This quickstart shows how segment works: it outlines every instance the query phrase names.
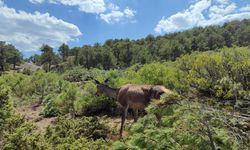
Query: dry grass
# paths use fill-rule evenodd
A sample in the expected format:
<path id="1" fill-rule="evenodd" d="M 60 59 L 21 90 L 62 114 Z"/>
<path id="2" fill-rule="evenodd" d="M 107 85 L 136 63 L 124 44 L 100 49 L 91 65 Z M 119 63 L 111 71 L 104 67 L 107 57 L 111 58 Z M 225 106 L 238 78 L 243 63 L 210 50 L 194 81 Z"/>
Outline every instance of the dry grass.
<path id="1" fill-rule="evenodd" d="M 41 106 L 36 107 L 32 106 L 22 106 L 18 108 L 17 107 L 17 112 L 18 112 L 22 115 L 29 121 L 30 121 L 36 125 L 37 129 L 38 132 L 42 132 L 43 133 L 46 129 L 48 126 L 52 125 L 55 121 L 56 117 L 46 118 L 44 118 L 38 114 L 41 112 Z"/>

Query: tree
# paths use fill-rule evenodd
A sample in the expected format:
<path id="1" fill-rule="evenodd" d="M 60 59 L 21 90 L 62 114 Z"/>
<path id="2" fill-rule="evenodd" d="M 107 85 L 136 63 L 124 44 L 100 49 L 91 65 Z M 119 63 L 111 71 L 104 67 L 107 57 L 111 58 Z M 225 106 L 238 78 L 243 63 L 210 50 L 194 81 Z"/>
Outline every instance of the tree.
<path id="1" fill-rule="evenodd" d="M 45 70 L 49 72 L 50 72 L 51 68 L 51 65 L 54 63 L 55 55 L 53 51 L 53 48 L 48 45 L 43 45 L 41 48 L 42 53 L 41 58 L 41 64 L 45 65 L 47 68 Z"/>
<path id="2" fill-rule="evenodd" d="M 224 39 L 225 41 L 225 45 L 228 47 L 232 47 L 233 39 L 232 40 L 232 35 L 229 31 L 225 30 L 223 34 Z"/>
<path id="3" fill-rule="evenodd" d="M 14 46 L 10 45 L 7 52 L 7 60 L 6 62 L 11 64 L 13 65 L 13 69 L 15 69 L 17 64 L 20 63 L 21 63 L 22 59 L 22 55 L 21 52 L 18 51 Z"/>
<path id="4" fill-rule="evenodd" d="M 41 64 L 41 56 L 37 54 L 34 55 L 30 57 L 29 57 L 28 61 L 40 66 Z"/>
<path id="5" fill-rule="evenodd" d="M 1 71 L 4 71 L 5 67 L 6 59 L 6 55 L 5 42 L 1 41 L 0 44 L 0 67 Z"/>
<path id="6" fill-rule="evenodd" d="M 20 52 L 12 45 L 10 44 L 6 44 L 5 42 L 1 41 L 0 44 L 0 71 L 5 71 L 7 67 L 8 69 L 9 64 L 13 64 L 13 69 L 15 69 L 16 65 L 21 62 L 22 58 L 22 56 Z"/>
<path id="7" fill-rule="evenodd" d="M 93 51 L 91 46 L 86 45 L 82 47 L 80 51 L 79 61 L 80 65 L 82 65 L 87 68 L 90 69 L 90 68 L 93 64 L 92 62 L 94 58 L 94 56 Z"/>
<path id="8" fill-rule="evenodd" d="M 69 55 L 69 50 L 70 52 L 69 46 L 63 43 L 59 48 L 59 50 L 58 50 L 60 54 L 61 58 L 62 56 L 63 61 L 67 61 L 66 60 Z"/>
<path id="9" fill-rule="evenodd" d="M 245 28 L 241 30 L 243 31 L 239 32 L 238 33 L 238 44 L 241 46 L 249 46 L 250 44 L 250 39 L 249 41 L 250 37 L 250 27 L 248 26 Z"/>

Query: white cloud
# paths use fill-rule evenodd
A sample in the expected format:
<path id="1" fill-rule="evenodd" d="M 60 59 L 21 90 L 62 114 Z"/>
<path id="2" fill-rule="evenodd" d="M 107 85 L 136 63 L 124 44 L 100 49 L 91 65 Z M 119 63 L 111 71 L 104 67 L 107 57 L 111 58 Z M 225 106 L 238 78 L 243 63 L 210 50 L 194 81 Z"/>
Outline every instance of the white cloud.
<path id="1" fill-rule="evenodd" d="M 102 13 L 106 11 L 106 5 L 104 1 L 105 0 L 29 0 L 30 2 L 35 4 L 42 3 L 46 2 L 54 4 L 60 4 L 68 6 L 77 6 L 79 10 L 80 11 L 88 13 L 95 13 L 97 14 Z"/>
<path id="2" fill-rule="evenodd" d="M 125 16 L 129 18 L 134 17 L 136 12 L 137 11 L 132 10 L 128 8 L 127 7 L 124 11 Z"/>
<path id="3" fill-rule="evenodd" d="M 20 50 L 25 51 L 29 51 L 38 50 L 42 44 L 48 44 L 52 46 L 52 47 L 56 47 L 63 43 L 67 43 L 69 41 L 73 40 L 77 37 L 81 35 L 81 33 L 77 26 L 73 24 L 64 21 L 52 16 L 48 13 L 42 14 L 38 12 L 32 13 L 28 13 L 24 11 L 17 11 L 4 5 L 0 5 L 0 26 L 1 24 L 0 33 L 0 41 L 5 41 L 11 43 L 16 46 Z"/>
<path id="4" fill-rule="evenodd" d="M 94 13 L 98 14 L 106 11 L 106 8 L 104 0 L 49 0 L 50 3 L 59 4 L 70 6 L 78 6 L 78 9 L 83 12 L 90 13 Z"/>
<path id="5" fill-rule="evenodd" d="M 121 18 L 125 17 L 124 16 L 124 14 L 120 11 L 114 11 L 116 10 L 109 12 L 111 13 L 104 14 L 100 14 L 100 18 L 106 22 L 106 23 L 111 24 L 116 23 L 121 21 Z"/>
<path id="6" fill-rule="evenodd" d="M 250 10 L 250 4 L 246 6 L 241 8 L 240 11 L 245 12 L 249 12 Z"/>
<path id="7" fill-rule="evenodd" d="M 211 6 L 209 10 L 209 14 L 210 18 L 214 18 L 219 17 L 232 13 L 236 10 L 237 7 L 235 3 L 231 3 L 231 4 L 226 6 L 224 5 L 217 5 Z"/>
<path id="8" fill-rule="evenodd" d="M 132 18 L 135 16 L 136 11 L 133 10 L 128 8 L 128 7 L 124 10 L 123 11 L 116 5 L 112 3 L 105 3 L 105 1 L 103 0 L 29 0 L 30 2 L 35 4 L 42 3 L 46 2 L 56 4 L 60 4 L 68 6 L 76 6 L 78 7 L 80 11 L 87 13 L 92 13 L 97 14 L 97 18 L 99 18 L 103 20 L 107 23 L 109 24 L 120 23 L 125 23 L 132 22 L 136 21 Z"/>
<path id="9" fill-rule="evenodd" d="M 134 18 L 136 11 L 132 10 L 128 8 L 127 7 L 124 11 L 116 10 L 112 10 L 111 12 L 104 14 L 100 14 L 100 18 L 105 21 L 105 22 L 109 24 L 113 24 L 117 23 L 122 22 L 122 23 L 130 21 L 130 22 L 134 22 L 133 16 Z"/>
<path id="10" fill-rule="evenodd" d="M 108 9 L 113 10 L 119 10 L 120 9 L 119 6 L 116 5 L 112 3 L 111 2 L 108 6 Z"/>
<path id="11" fill-rule="evenodd" d="M 44 0 L 29 0 L 30 2 L 35 4 L 44 2 Z"/>
<path id="12" fill-rule="evenodd" d="M 225 5 L 226 5 L 230 3 L 230 1 L 228 0 L 216 0 L 214 1 L 220 4 Z"/>
<path id="13" fill-rule="evenodd" d="M 250 18 L 250 11 L 246 8 L 237 8 L 236 4 L 232 2 L 229 0 L 200 0 L 198 1 L 197 1 L 193 4 L 187 9 L 181 12 L 179 12 L 169 17 L 168 18 L 164 17 L 159 21 L 154 30 L 158 33 L 166 33 L 179 31 L 189 29 L 196 26 L 202 26 L 215 25 L 222 24 L 229 21 L 236 20 L 240 20 Z"/>

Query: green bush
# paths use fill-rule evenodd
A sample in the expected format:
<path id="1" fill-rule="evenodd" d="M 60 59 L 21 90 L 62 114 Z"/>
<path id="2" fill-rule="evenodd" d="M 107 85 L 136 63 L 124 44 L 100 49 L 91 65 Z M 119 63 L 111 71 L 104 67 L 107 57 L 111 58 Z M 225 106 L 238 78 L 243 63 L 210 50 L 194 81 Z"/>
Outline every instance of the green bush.
<path id="1" fill-rule="evenodd" d="M 95 117 L 86 117 L 74 119 L 68 119 L 64 117 L 59 117 L 55 125 L 51 127 L 48 127 L 45 134 L 45 138 L 49 140 L 53 145 L 56 145 L 66 143 L 71 143 L 71 144 L 78 139 L 83 137 L 88 139 L 91 140 L 103 139 L 106 138 L 109 131 L 108 127 L 103 123 L 102 123 L 98 120 L 102 120 L 101 118 Z"/>
<path id="2" fill-rule="evenodd" d="M 107 114 L 111 115 L 115 114 L 116 104 L 115 105 L 115 100 L 109 98 L 104 96 L 98 97 L 90 95 L 91 96 L 85 96 L 75 102 L 75 109 L 77 113 L 77 114 L 86 115 L 88 116 L 91 115 Z"/>
<path id="3" fill-rule="evenodd" d="M 56 97 L 55 95 L 48 95 L 43 102 L 43 108 L 41 114 L 42 115 L 45 117 L 54 117 L 60 115 L 61 113 L 59 109 L 56 105 L 54 101 Z"/>
<path id="4" fill-rule="evenodd" d="M 26 122 L 24 118 L 16 113 L 14 109 L 13 104 L 10 99 L 10 90 L 7 86 L 0 85 L 0 140 L 1 146 L 0 144 L 0 149 L 7 150 L 24 150 L 43 149 L 47 149 L 50 147 L 49 146 L 39 134 L 35 134 L 33 133 L 34 127 L 31 123 Z"/>
<path id="5" fill-rule="evenodd" d="M 56 98 L 54 102 L 55 104 L 58 108 L 63 114 L 69 113 L 73 116 L 74 116 L 76 111 L 75 110 L 74 104 L 80 97 L 81 99 L 81 94 L 79 92 L 80 90 L 76 85 L 72 84 L 68 84 L 63 90 Z"/>
<path id="6" fill-rule="evenodd" d="M 244 90 L 245 91 L 249 90 L 250 85 L 249 74 L 250 69 L 249 65 L 250 51 L 246 48 L 234 48 L 228 49 L 223 49 L 218 52 L 214 52 L 210 51 L 201 53 L 193 53 L 190 55 L 186 55 L 178 59 L 178 66 L 184 73 L 187 78 L 187 82 L 190 86 L 195 88 L 201 92 L 207 95 L 218 97 L 218 98 L 229 99 L 236 98 L 234 97 L 242 98 L 243 95 L 231 91 L 240 91 Z"/>
<path id="7" fill-rule="evenodd" d="M 147 109 L 148 113 L 145 117 L 141 118 L 137 123 L 135 123 L 129 131 L 129 135 L 124 144 L 120 143 L 113 143 L 114 149 L 174 149 L 214 149 L 248 149 L 250 140 L 248 135 L 241 134 L 241 128 L 236 126 L 240 125 L 234 120 L 237 119 L 242 124 L 243 120 L 239 118 L 232 118 L 226 113 L 211 109 L 205 105 L 185 100 L 175 99 L 170 95 L 166 95 L 162 100 L 153 102 Z M 155 114 L 161 114 L 161 120 L 157 121 Z M 239 137 L 235 137 L 236 133 Z"/>
<path id="8" fill-rule="evenodd" d="M 8 120 L 12 115 L 14 111 L 13 105 L 12 104 L 10 100 L 10 91 L 9 87 L 5 86 L 0 84 L 0 134 L 1 135 L 3 135 L 3 131 L 4 133 L 6 127 L 8 127 Z M 0 137 L 0 141 L 2 137 L 0 136 Z"/>
<path id="9" fill-rule="evenodd" d="M 87 139 L 82 137 L 82 138 L 76 140 L 72 143 L 66 143 L 58 144 L 55 149 L 58 150 L 76 150 L 83 149 L 90 150 L 88 149 L 95 150 L 107 150 L 109 149 L 109 145 L 106 143 L 108 142 L 102 139 L 92 140 Z"/>
<path id="10" fill-rule="evenodd" d="M 72 82 L 79 82 L 85 80 L 89 75 L 89 74 L 88 70 L 84 69 L 80 67 L 76 67 L 71 70 L 68 70 L 66 73 L 65 72 L 63 76 L 64 80 Z"/>
<path id="11" fill-rule="evenodd" d="M 15 128 L 14 129 L 13 131 L 5 134 L 5 138 L 3 142 L 4 143 L 3 148 L 3 150 L 31 150 L 38 149 L 45 150 L 52 149 L 51 144 L 50 146 L 45 140 L 40 134 L 33 133 L 34 129 L 34 127 L 32 124 L 28 123 L 24 123 L 19 126 Z"/>

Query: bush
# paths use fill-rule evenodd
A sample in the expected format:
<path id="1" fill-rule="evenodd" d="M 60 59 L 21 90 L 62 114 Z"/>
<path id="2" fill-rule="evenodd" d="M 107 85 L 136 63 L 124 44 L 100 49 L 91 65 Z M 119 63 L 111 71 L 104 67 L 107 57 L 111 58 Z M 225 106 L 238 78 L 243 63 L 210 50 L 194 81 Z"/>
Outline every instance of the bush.
<path id="1" fill-rule="evenodd" d="M 250 54 L 249 50 L 246 48 L 232 48 L 230 49 L 223 49 L 218 52 L 213 52 L 193 53 L 190 55 L 186 55 L 178 59 L 179 68 L 183 71 L 186 77 L 186 81 L 190 87 L 197 89 L 201 93 L 207 96 L 219 98 L 223 100 L 242 99 L 247 96 L 249 90 L 250 84 L 249 74 L 250 68 L 249 62 Z"/>
<path id="2" fill-rule="evenodd" d="M 15 111 L 12 103 L 10 99 L 10 90 L 7 86 L 0 85 L 0 144 L 0 149 L 7 150 L 24 150 L 41 149 L 45 149 L 50 148 L 48 144 L 44 142 L 43 138 L 39 135 L 33 133 L 34 127 L 31 123 L 27 123 L 23 117 L 19 115 L 17 115 Z"/>
<path id="3" fill-rule="evenodd" d="M 69 69 L 66 73 L 65 72 L 63 76 L 64 80 L 71 82 L 79 82 L 85 80 L 89 75 L 89 74 L 88 70 L 84 69 L 80 67 L 75 67 L 74 69 L 70 70 Z"/>
<path id="4" fill-rule="evenodd" d="M 43 108 L 41 114 L 42 115 L 45 117 L 54 117 L 60 115 L 61 113 L 59 109 L 56 105 L 54 101 L 56 97 L 55 95 L 48 95 L 43 102 Z"/>
<path id="5" fill-rule="evenodd" d="M 56 126 L 48 127 L 45 134 L 45 138 L 49 140 L 53 145 L 60 145 L 66 143 L 70 144 L 74 145 L 73 144 L 77 139 L 84 138 L 88 139 L 89 141 L 94 140 L 102 139 L 106 138 L 109 131 L 107 126 L 100 122 L 101 118 L 95 117 L 85 117 L 77 119 L 68 119 L 64 117 L 60 117 L 57 121 L 55 125 Z M 87 143 L 82 143 L 85 144 Z"/>
<path id="6" fill-rule="evenodd" d="M 14 129 L 13 131 L 5 134 L 5 138 L 3 142 L 4 143 L 3 148 L 3 150 L 31 150 L 36 149 L 45 150 L 52 149 L 52 148 L 45 140 L 40 134 L 33 133 L 34 127 L 32 124 L 28 123 L 24 123 L 19 126 L 15 128 Z"/>
<path id="7" fill-rule="evenodd" d="M 248 149 L 250 140 L 248 135 L 243 134 L 240 127 L 237 126 L 245 121 L 239 118 L 231 118 L 227 113 L 226 113 L 211 109 L 205 105 L 185 100 L 182 100 L 177 103 L 170 94 L 169 96 L 165 96 L 162 100 L 153 102 L 147 110 L 148 114 L 133 125 L 129 132 L 127 139 L 124 144 L 113 144 L 114 148 L 118 149 L 118 145 L 122 149 L 126 148 L 129 149 L 214 149 Z M 160 122 L 158 122 L 154 114 L 159 112 L 161 116 Z M 240 123 L 235 122 L 235 119 L 237 119 Z M 239 137 L 235 137 L 236 133 Z"/>
<path id="8" fill-rule="evenodd" d="M 69 113 L 73 116 L 74 116 L 76 111 L 75 110 L 74 104 L 81 96 L 81 94 L 79 92 L 80 90 L 76 85 L 72 84 L 68 84 L 68 86 L 67 86 L 63 89 L 62 93 L 59 94 L 56 98 L 54 102 L 56 106 L 57 106 L 61 113 L 62 112 L 64 114 Z"/>
<path id="9" fill-rule="evenodd" d="M 84 149 L 88 150 L 86 149 L 97 150 L 107 150 L 109 149 L 109 145 L 106 143 L 108 142 L 102 139 L 92 140 L 87 139 L 82 137 L 82 138 L 76 140 L 72 143 L 66 143 L 58 144 L 56 147 L 57 150 L 75 150 Z"/>
<path id="10" fill-rule="evenodd" d="M 75 109 L 77 112 L 77 114 L 85 115 L 89 116 L 90 115 L 96 115 L 105 114 L 114 115 L 115 113 L 116 103 L 115 105 L 115 100 L 111 99 L 107 97 L 102 97 L 104 96 L 98 97 L 94 96 L 94 97 L 90 95 L 91 96 L 85 96 L 75 102 Z"/>
<path id="11" fill-rule="evenodd" d="M 3 131 L 4 133 L 6 127 L 8 127 L 8 120 L 12 115 L 14 111 L 13 105 L 12 104 L 10 100 L 10 89 L 6 86 L 0 84 L 0 135 L 2 135 L 3 135 Z M 0 140 L 1 140 L 1 136 L 0 136 Z"/>

